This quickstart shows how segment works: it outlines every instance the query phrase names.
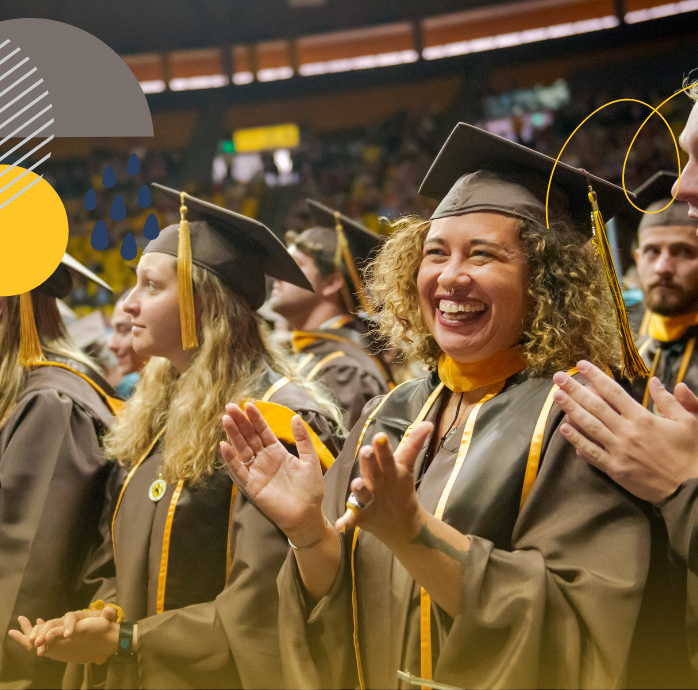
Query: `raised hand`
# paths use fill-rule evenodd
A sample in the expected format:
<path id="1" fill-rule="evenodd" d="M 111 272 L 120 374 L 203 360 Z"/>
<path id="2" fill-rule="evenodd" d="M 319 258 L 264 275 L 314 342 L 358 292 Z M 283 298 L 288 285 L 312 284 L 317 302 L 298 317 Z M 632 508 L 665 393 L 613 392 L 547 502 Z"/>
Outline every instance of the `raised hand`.
<path id="1" fill-rule="evenodd" d="M 676 387 L 675 396 L 670 394 L 655 377 L 649 382 L 650 394 L 664 417 L 657 416 L 632 399 L 621 387 L 595 366 L 585 361 L 578 363 L 579 370 L 592 385 L 597 394 L 560 371 L 554 375 L 554 380 L 561 388 L 554 395 L 555 402 L 567 413 L 567 421 L 559 427 L 561 432 L 574 446 L 579 456 L 607 474 L 616 482 L 641 499 L 656 503 L 673 493 L 683 481 L 698 477 L 698 398 L 682 383 Z"/>
<path id="2" fill-rule="evenodd" d="M 366 507 L 360 511 L 349 509 L 336 523 L 337 529 L 346 529 L 357 525 L 371 532 L 391 548 L 416 537 L 425 519 L 415 491 L 414 464 L 433 426 L 430 422 L 421 422 L 411 433 L 405 442 L 394 453 L 385 434 L 379 433 L 372 438 L 372 445 L 361 448 L 359 455 L 361 477 L 354 479 L 350 486 L 357 501 Z"/>
<path id="3" fill-rule="evenodd" d="M 222 455 L 234 480 L 269 518 L 292 539 L 297 538 L 302 544 L 304 534 L 324 525 L 321 506 L 324 495 L 322 468 L 307 431 L 299 416 L 292 419 L 292 429 L 299 457 L 292 455 L 276 437 L 257 408 L 249 402 L 243 410 L 235 404 L 226 405 L 226 414 L 223 418 L 223 426 L 231 443 L 221 443 Z"/>

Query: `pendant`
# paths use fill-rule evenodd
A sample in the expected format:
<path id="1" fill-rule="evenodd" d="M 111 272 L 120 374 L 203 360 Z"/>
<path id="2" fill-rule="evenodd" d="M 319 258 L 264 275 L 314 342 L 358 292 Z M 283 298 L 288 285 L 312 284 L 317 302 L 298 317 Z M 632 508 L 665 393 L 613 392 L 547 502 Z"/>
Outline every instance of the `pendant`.
<path id="1" fill-rule="evenodd" d="M 159 478 L 151 484 L 148 495 L 151 501 L 157 502 L 161 500 L 165 494 L 167 486 L 166 482 L 161 478 Z"/>

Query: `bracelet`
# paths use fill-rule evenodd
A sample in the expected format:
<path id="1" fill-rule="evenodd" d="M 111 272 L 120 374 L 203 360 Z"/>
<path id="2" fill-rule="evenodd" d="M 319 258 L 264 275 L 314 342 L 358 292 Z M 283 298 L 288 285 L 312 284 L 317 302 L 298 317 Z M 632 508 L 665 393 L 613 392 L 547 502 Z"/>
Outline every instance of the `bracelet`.
<path id="1" fill-rule="evenodd" d="M 132 623 L 122 622 L 119 627 L 118 646 L 116 654 L 118 656 L 131 656 L 133 653 L 132 644 L 133 646 L 133 632 L 134 624 Z"/>
<path id="2" fill-rule="evenodd" d="M 316 546 L 321 542 L 324 537 L 324 533 L 316 540 L 309 545 L 301 546 L 296 546 L 288 539 L 287 539 L 290 546 L 294 551 L 298 551 L 307 550 L 312 548 Z M 325 526 L 329 526 L 329 521 L 324 515 Z"/>

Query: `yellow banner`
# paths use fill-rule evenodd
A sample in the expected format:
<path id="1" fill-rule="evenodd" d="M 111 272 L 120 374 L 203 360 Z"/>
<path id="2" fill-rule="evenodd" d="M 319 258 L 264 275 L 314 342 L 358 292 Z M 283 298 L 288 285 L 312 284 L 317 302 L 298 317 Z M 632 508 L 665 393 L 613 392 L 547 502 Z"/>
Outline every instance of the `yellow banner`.
<path id="1" fill-rule="evenodd" d="M 293 123 L 273 126 L 238 130 L 233 132 L 233 139 L 236 153 L 253 152 L 283 148 L 296 148 L 300 142 L 300 132 L 298 126 Z"/>

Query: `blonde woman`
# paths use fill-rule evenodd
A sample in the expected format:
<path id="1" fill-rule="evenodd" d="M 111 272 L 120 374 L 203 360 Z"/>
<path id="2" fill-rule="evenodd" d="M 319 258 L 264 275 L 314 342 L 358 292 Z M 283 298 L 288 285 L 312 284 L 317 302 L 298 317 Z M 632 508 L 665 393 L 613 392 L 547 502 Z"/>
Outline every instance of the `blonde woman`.
<path id="1" fill-rule="evenodd" d="M 134 351 L 149 359 L 127 408 L 106 440 L 106 450 L 125 470 L 111 485 L 112 507 L 103 520 L 104 544 L 89 573 L 102 581 L 94 600 L 120 606 L 124 617 L 120 624 L 110 615 L 78 614 L 47 623 L 32 639 L 42 655 L 80 663 L 96 661 L 120 652 L 109 664 L 108 686 L 145 686 L 252 687 L 277 685 L 281 680 L 278 654 L 276 577 L 289 546 L 285 537 L 233 484 L 219 458 L 219 445 L 224 437 L 220 424 L 226 403 L 257 400 L 274 428 L 285 438 L 289 452 L 296 452 L 289 425 L 291 417 L 298 414 L 327 467 L 337 451 L 333 432 L 341 414 L 312 390 L 295 381 L 286 356 L 273 344 L 255 311 L 265 299 L 265 273 L 307 287 L 305 277 L 281 243 L 262 224 L 182 194 L 182 200 L 201 220 L 183 222 L 167 228 L 146 247 L 137 270 L 137 283 L 122 306 L 133 319 Z M 63 630 L 45 635 L 50 629 L 70 623 L 67 640 Z M 92 669 L 94 684 L 104 667 Z M 185 291 L 189 269 L 193 291 Z M 180 193 L 164 190 L 179 199 Z"/>
<path id="2" fill-rule="evenodd" d="M 102 438 L 109 428 L 116 405 L 113 392 L 99 372 L 98 366 L 77 347 L 68 334 L 59 313 L 57 298 L 65 298 L 73 287 L 69 267 L 107 288 L 97 276 L 66 254 L 59 267 L 46 282 L 23 296 L 0 297 L 0 633 L 0 686 L 60 687 L 65 664 L 28 656 L 6 632 L 17 625 L 18 615 L 51 617 L 89 602 L 94 590 L 80 584 L 80 569 L 99 539 L 97 526 L 104 499 L 104 488 L 110 466 L 101 448 Z"/>
<path id="3" fill-rule="evenodd" d="M 235 479 L 296 545 L 280 574 L 280 635 L 286 687 L 392 688 L 439 683 L 457 687 L 618 687 L 624 684 L 650 561 L 650 526 L 640 506 L 604 476 L 580 462 L 559 430 L 564 414 L 552 403 L 554 371 L 572 368 L 582 356 L 605 366 L 621 366 L 619 339 L 602 265 L 586 247 L 590 211 L 584 173 L 558 165 L 550 197 L 551 228 L 546 227 L 546 187 L 553 160 L 462 123 L 448 139 L 421 188 L 442 200 L 431 221 L 401 220 L 372 267 L 369 294 L 381 312 L 381 328 L 394 344 L 431 366 L 431 373 L 369 403 L 324 482 L 312 451 L 292 459 L 274 439 L 256 408 L 231 408 L 224 424 L 232 443 L 223 450 Z M 603 213 L 609 218 L 623 201 L 623 190 L 591 177 Z"/>

